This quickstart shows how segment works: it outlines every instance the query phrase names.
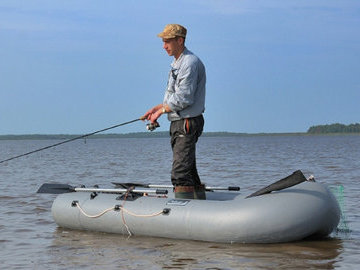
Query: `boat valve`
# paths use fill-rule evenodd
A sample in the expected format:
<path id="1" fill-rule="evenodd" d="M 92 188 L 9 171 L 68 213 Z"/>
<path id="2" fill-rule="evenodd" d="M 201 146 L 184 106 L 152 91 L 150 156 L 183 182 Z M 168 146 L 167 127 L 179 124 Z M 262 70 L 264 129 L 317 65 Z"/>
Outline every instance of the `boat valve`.
<path id="1" fill-rule="evenodd" d="M 79 202 L 75 200 L 73 201 L 72 201 L 71 205 L 72 207 L 76 207 Z"/>
<path id="2" fill-rule="evenodd" d="M 171 210 L 170 208 L 164 208 L 162 214 L 165 215 L 169 215 L 169 214 Z"/>

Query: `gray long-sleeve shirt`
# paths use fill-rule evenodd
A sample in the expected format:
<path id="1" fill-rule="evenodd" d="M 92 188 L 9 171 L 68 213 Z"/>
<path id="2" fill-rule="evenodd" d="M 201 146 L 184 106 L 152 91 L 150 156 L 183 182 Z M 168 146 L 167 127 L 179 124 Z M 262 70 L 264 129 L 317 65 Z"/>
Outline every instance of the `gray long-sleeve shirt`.
<path id="1" fill-rule="evenodd" d="M 168 113 L 168 117 L 169 121 L 175 121 L 184 118 L 194 117 L 203 113 L 205 109 L 205 94 L 206 74 L 204 65 L 199 58 L 190 51 L 186 47 L 178 59 L 174 59 L 169 74 L 168 82 L 164 97 L 163 104 L 167 104 L 173 112 Z"/>

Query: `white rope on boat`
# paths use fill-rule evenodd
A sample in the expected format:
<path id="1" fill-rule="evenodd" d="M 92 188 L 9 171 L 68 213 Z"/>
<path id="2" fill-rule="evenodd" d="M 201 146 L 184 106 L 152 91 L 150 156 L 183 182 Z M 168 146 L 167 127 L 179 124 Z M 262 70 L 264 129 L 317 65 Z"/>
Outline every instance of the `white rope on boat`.
<path id="1" fill-rule="evenodd" d="M 96 218 L 100 217 L 106 213 L 115 209 L 115 207 L 113 207 L 106 209 L 102 212 L 96 215 L 90 215 L 88 214 L 83 210 L 78 202 L 76 202 L 76 205 L 78 209 L 79 209 L 81 213 L 87 217 L 92 218 Z"/>
<path id="2" fill-rule="evenodd" d="M 125 227 L 127 231 L 129 239 L 132 235 L 132 234 L 129 227 L 126 222 L 124 214 L 124 212 L 132 216 L 137 217 L 141 217 L 145 218 L 158 216 L 162 214 L 163 212 L 163 210 L 156 213 L 150 214 L 136 214 L 124 208 L 125 200 L 123 204 L 120 208 L 121 212 L 122 222 Z"/>
<path id="3" fill-rule="evenodd" d="M 96 218 L 100 217 L 106 213 L 110 211 L 116 211 L 120 210 L 121 214 L 122 222 L 126 229 L 128 233 L 128 236 L 131 238 L 132 234 L 127 224 L 125 219 L 124 212 L 131 216 L 138 217 L 146 218 L 159 216 L 160 215 L 164 213 L 164 210 L 150 214 L 137 214 L 126 209 L 124 207 L 128 194 L 135 188 L 129 188 L 125 194 L 123 202 L 121 206 L 116 206 L 106 209 L 102 212 L 96 215 L 90 215 L 85 212 L 81 207 L 79 203 L 80 202 L 76 202 L 76 205 L 80 212 L 87 217 L 92 218 Z"/>
<path id="4" fill-rule="evenodd" d="M 137 214 L 130 211 L 122 207 L 121 206 L 121 210 L 130 215 L 136 217 L 145 217 L 143 218 L 152 217 L 158 216 L 162 214 L 163 214 L 163 210 L 160 211 L 152 214 Z"/>
<path id="5" fill-rule="evenodd" d="M 120 207 L 119 210 L 123 211 L 128 214 L 135 217 L 143 217 L 143 218 L 159 216 L 159 215 L 163 214 L 163 210 L 150 214 L 137 214 L 131 211 L 124 208 L 125 207 Z M 106 213 L 116 209 L 116 207 L 115 206 L 104 210 L 104 211 L 98 214 L 94 215 L 90 215 L 85 212 L 82 208 L 78 202 L 76 202 L 76 205 L 77 207 L 84 216 L 91 218 L 96 218 L 100 217 Z"/>

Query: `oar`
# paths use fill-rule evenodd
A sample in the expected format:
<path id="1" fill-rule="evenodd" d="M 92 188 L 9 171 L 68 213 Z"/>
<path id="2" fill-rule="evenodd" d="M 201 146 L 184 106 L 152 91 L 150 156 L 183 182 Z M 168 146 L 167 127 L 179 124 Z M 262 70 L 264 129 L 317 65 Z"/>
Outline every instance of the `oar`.
<path id="1" fill-rule="evenodd" d="M 169 189 L 173 188 L 173 185 L 167 185 L 151 184 L 133 183 L 123 183 L 111 182 L 117 187 L 126 188 L 131 187 L 135 187 L 154 188 L 164 188 Z M 241 188 L 237 186 L 221 187 L 216 187 L 206 186 L 206 190 L 208 191 L 217 190 L 239 191 L 240 189 Z"/>
<path id="2" fill-rule="evenodd" d="M 112 193 L 125 193 L 130 190 L 126 189 L 113 189 L 91 188 L 83 188 L 75 187 L 65 184 L 44 183 L 38 190 L 37 193 L 41 193 L 58 194 L 74 192 L 91 192 Z M 140 193 L 148 193 L 163 194 L 167 194 L 168 192 L 167 190 L 155 189 L 134 189 L 129 191 L 131 191 L 131 192 Z"/>
<path id="3" fill-rule="evenodd" d="M 259 190 L 255 192 L 245 198 L 248 198 L 265 194 L 275 191 L 281 190 L 301 183 L 307 180 L 303 174 L 299 169 L 292 174 L 268 186 Z"/>
<path id="4" fill-rule="evenodd" d="M 220 190 L 235 191 L 240 191 L 240 187 L 238 186 L 221 187 L 219 187 L 221 186 L 217 187 L 206 186 L 206 190 L 209 191 L 216 190 Z"/>

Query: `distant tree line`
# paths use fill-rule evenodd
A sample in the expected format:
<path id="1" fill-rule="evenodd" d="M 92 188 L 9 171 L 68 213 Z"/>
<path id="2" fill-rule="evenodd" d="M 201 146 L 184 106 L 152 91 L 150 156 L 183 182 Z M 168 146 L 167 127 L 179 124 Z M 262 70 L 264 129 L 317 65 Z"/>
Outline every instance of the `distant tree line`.
<path id="1" fill-rule="evenodd" d="M 332 133 L 360 133 L 360 124 L 358 123 L 347 125 L 342 124 L 338 123 L 334 123 L 336 124 L 324 125 L 320 125 L 312 126 L 308 129 L 307 133 L 313 134 Z"/>
<path id="2" fill-rule="evenodd" d="M 313 126 L 308 129 L 307 133 L 302 132 L 292 133 L 247 133 L 225 132 L 204 132 L 203 135 L 205 137 L 230 137 L 263 136 L 295 136 L 313 134 L 340 133 L 360 133 L 360 125 L 359 123 L 347 125 L 337 123 L 335 124 L 325 125 L 321 125 Z M 78 137 L 84 135 L 68 134 L 25 134 L 23 135 L 0 135 L 0 140 L 66 140 Z M 104 138 L 108 139 L 115 138 L 148 138 L 152 137 L 156 138 L 161 137 L 169 137 L 169 131 L 156 131 L 152 132 L 143 132 L 127 133 L 123 134 L 121 133 L 99 134 L 93 135 L 82 139 L 93 139 Z"/>

